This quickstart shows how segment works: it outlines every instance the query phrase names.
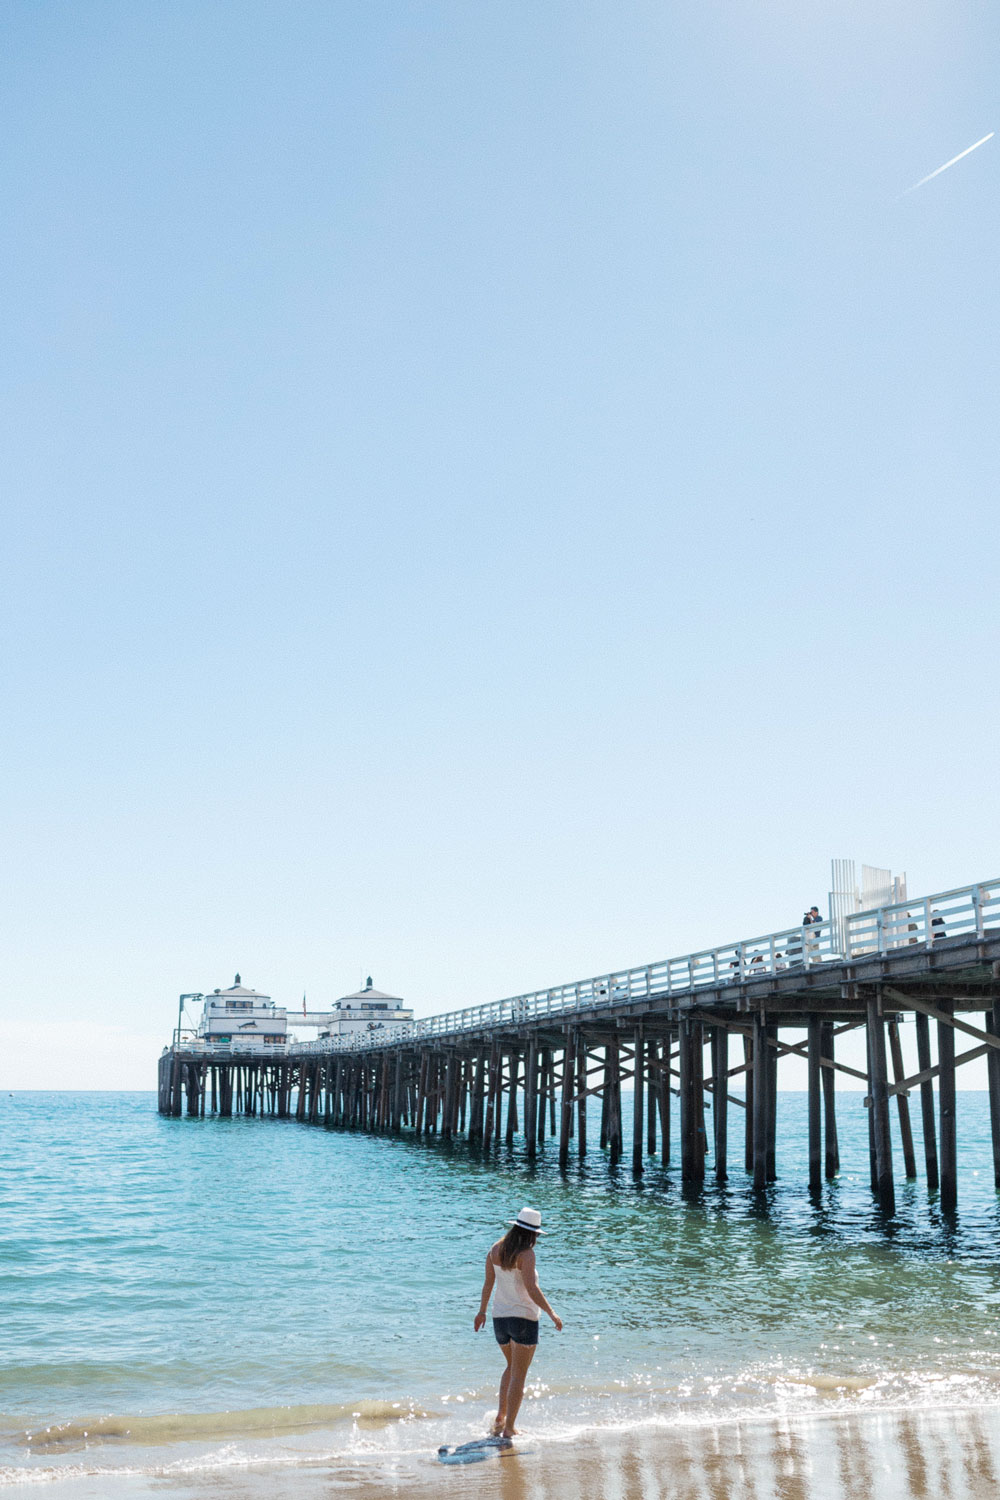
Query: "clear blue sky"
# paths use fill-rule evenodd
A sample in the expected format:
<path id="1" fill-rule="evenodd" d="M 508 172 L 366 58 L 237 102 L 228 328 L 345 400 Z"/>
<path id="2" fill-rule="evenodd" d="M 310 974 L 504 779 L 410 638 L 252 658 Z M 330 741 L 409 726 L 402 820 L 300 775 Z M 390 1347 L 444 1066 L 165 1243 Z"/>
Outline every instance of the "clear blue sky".
<path id="1" fill-rule="evenodd" d="M 918 893 L 1000 872 L 996 783 L 999 138 L 907 198 L 903 189 L 997 125 L 998 13 L 983 4 L 862 5 L 859 0 L 448 4 L 433 0 L 141 4 L 4 4 L 0 357 L 3 379 L 4 1009 L 9 1023 L 0 1083 L 148 1085 L 179 994 L 244 979 L 288 1002 L 326 1003 L 368 973 L 424 1013 L 780 927 L 827 894 L 831 854 L 904 868 Z"/>

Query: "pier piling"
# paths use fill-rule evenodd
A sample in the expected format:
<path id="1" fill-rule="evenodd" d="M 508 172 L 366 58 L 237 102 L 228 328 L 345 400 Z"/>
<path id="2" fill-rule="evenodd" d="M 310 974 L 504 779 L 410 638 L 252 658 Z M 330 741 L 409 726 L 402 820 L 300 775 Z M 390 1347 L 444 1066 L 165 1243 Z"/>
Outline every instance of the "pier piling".
<path id="1" fill-rule="evenodd" d="M 954 1030 L 945 1019 L 937 1022 L 939 1069 L 940 1165 L 940 1202 L 943 1212 L 953 1212 L 957 1206 L 957 1141 L 956 1118 L 955 1045 Z M 948 1001 L 938 1001 L 938 1009 L 949 1016 L 951 1009 Z"/>

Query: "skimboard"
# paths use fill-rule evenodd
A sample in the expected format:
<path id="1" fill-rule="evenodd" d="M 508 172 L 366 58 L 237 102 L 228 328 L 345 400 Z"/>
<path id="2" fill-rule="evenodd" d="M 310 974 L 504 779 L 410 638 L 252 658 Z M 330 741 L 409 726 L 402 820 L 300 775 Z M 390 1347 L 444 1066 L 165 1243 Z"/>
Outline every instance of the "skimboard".
<path id="1" fill-rule="evenodd" d="M 451 1465 L 476 1463 L 494 1457 L 499 1457 L 515 1451 L 513 1441 L 509 1438 L 491 1436 L 486 1438 L 471 1441 L 457 1446 L 443 1445 L 438 1449 L 437 1455 L 440 1462 Z"/>

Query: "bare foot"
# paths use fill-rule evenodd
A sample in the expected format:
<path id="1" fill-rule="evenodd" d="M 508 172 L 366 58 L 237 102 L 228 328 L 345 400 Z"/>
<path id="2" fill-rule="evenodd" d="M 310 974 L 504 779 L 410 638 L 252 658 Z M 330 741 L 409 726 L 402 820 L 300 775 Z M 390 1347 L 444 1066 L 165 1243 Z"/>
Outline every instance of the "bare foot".
<path id="1" fill-rule="evenodd" d="M 506 1440 L 510 1440 L 513 1436 L 520 1435 L 518 1429 L 512 1428 L 508 1430 L 504 1429 L 499 1435 Z"/>
<path id="2" fill-rule="evenodd" d="M 504 1422 L 502 1418 L 497 1418 L 493 1423 L 491 1429 L 491 1436 L 500 1436 L 503 1428 Z"/>

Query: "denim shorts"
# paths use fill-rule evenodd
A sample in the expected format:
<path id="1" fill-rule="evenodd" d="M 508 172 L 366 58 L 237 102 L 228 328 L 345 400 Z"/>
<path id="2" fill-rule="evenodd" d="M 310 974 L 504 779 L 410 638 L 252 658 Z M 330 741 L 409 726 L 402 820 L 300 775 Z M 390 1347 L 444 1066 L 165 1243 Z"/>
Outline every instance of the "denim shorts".
<path id="1" fill-rule="evenodd" d="M 520 1345 L 537 1346 L 539 1325 L 538 1320 L 518 1317 L 510 1317 L 498 1318 L 494 1317 L 493 1326 L 496 1339 L 499 1345 L 503 1346 L 512 1341 Z"/>

